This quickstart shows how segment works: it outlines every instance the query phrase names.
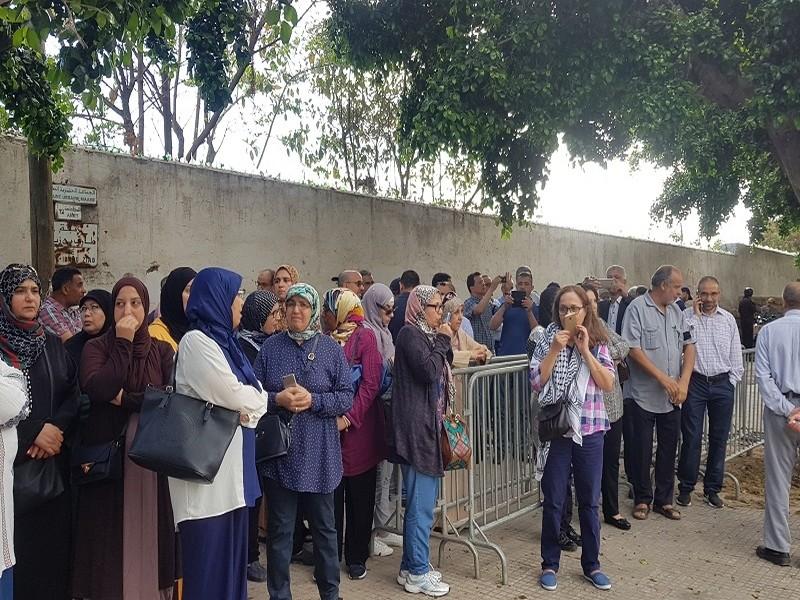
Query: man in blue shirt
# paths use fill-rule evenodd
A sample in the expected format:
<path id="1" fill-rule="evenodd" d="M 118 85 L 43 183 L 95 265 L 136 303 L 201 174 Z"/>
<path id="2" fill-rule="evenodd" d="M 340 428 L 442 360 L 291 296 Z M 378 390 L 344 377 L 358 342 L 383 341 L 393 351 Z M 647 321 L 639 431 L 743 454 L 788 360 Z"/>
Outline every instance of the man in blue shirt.
<path id="1" fill-rule="evenodd" d="M 516 300 L 511 293 L 505 294 L 503 303 L 491 319 L 490 328 L 496 331 L 502 324 L 502 331 L 498 355 L 503 356 L 526 354 L 527 341 L 531 331 L 538 326 L 537 318 L 538 308 L 531 296 L 533 289 L 532 273 L 528 270 L 522 269 L 517 272 L 516 290 L 521 299 Z"/>

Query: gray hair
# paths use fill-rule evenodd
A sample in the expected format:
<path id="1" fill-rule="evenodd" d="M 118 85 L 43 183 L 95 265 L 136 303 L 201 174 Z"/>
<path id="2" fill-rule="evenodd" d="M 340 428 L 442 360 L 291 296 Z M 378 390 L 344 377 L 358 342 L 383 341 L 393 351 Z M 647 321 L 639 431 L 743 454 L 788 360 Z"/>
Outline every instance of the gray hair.
<path id="1" fill-rule="evenodd" d="M 609 272 L 614 271 L 619 271 L 621 274 L 623 279 L 627 280 L 627 278 L 626 271 L 624 267 L 619 265 L 610 265 L 606 270 L 606 276 L 609 277 Z"/>
<path id="2" fill-rule="evenodd" d="M 669 282 L 672 276 L 673 272 L 678 270 L 677 268 L 671 265 L 661 265 L 654 273 L 651 279 L 651 289 L 655 290 L 661 287 L 662 284 Z"/>
<path id="3" fill-rule="evenodd" d="M 705 283 L 710 282 L 712 282 L 716 284 L 721 287 L 719 280 L 716 277 L 708 275 L 703 277 L 698 281 L 697 288 L 698 286 L 698 288 Z"/>

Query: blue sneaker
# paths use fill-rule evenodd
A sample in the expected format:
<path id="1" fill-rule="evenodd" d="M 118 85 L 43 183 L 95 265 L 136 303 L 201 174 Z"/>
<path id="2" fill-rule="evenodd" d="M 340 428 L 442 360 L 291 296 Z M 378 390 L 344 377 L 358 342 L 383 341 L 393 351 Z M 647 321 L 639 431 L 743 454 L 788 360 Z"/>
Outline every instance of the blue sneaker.
<path id="1" fill-rule="evenodd" d="M 540 586 L 544 589 L 548 591 L 555 591 L 557 588 L 557 577 L 556 573 L 551 570 L 548 570 L 541 573 L 539 580 Z"/>
<path id="2" fill-rule="evenodd" d="M 591 574 L 584 574 L 584 578 L 591 582 L 595 588 L 602 590 L 610 590 L 612 587 L 611 581 L 605 574 L 598 570 Z"/>

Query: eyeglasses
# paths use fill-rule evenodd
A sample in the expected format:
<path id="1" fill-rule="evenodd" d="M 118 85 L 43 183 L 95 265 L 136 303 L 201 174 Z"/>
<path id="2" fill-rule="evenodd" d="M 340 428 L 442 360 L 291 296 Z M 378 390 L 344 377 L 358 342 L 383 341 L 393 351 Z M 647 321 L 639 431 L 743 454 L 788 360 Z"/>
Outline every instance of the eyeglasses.
<path id="1" fill-rule="evenodd" d="M 583 306 L 572 305 L 574 306 L 559 306 L 558 313 L 559 311 L 559 315 L 566 315 L 572 313 L 577 313 L 585 307 Z"/>
<path id="2" fill-rule="evenodd" d="M 426 304 L 426 308 L 432 308 L 437 312 L 442 312 L 443 310 L 443 305 L 440 303 L 436 304 Z"/>
<path id="3" fill-rule="evenodd" d="M 101 306 L 94 304 L 89 304 L 87 303 L 80 307 L 80 313 L 83 314 L 93 313 L 97 312 L 102 311 Z"/>
<path id="4" fill-rule="evenodd" d="M 311 306 L 308 304 L 300 302 L 297 302 L 293 300 L 288 300 L 285 305 L 287 310 L 291 310 L 295 308 L 299 308 L 303 310 L 311 310 Z"/>
<path id="5" fill-rule="evenodd" d="M 387 315 L 391 315 L 394 314 L 395 310 L 395 308 L 393 307 L 381 306 L 381 308 Z"/>

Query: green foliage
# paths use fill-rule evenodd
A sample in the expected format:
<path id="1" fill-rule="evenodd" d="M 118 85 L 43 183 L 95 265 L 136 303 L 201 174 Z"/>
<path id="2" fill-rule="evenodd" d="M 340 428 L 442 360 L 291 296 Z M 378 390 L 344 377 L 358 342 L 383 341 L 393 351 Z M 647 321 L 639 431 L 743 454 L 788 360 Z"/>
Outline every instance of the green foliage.
<path id="1" fill-rule="evenodd" d="M 713 235 L 741 198 L 754 213 L 751 229 L 756 238 L 767 219 L 778 216 L 800 224 L 800 203 L 787 175 L 800 169 L 800 164 L 780 164 L 776 158 L 775 127 L 785 127 L 794 135 L 800 122 L 800 7 L 798 0 L 694 0 L 651 2 L 640 0 L 429 0 L 411 3 L 405 0 L 331 0 L 330 28 L 340 54 L 357 67 L 405 73 L 410 81 L 402 99 L 399 131 L 410 146 L 430 158 L 442 150 L 466 154 L 481 163 L 485 204 L 496 211 L 505 228 L 531 216 L 538 200 L 537 189 L 547 181 L 547 164 L 561 136 L 575 160 L 600 162 L 632 155 L 672 168 L 674 172 L 652 212 L 661 218 L 678 219 L 697 209 L 704 235 Z"/>

